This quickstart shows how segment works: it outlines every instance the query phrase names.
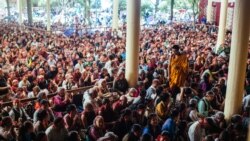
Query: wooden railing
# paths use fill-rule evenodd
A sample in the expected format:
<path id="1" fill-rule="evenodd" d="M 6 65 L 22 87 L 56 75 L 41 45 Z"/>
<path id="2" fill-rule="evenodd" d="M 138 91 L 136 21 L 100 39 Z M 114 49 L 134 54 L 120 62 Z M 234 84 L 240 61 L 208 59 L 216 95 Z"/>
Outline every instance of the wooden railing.
<path id="1" fill-rule="evenodd" d="M 75 89 L 65 91 L 68 93 L 76 93 L 85 91 L 95 86 L 96 85 L 91 85 L 93 86 L 89 86 L 77 88 Z M 38 99 L 37 97 L 33 98 L 25 98 L 20 100 L 21 103 L 24 103 L 34 101 Z M 2 105 L 3 107 L 8 106 L 12 106 L 12 101 L 10 101 L 2 103 Z M 57 92 L 49 94 L 46 96 L 49 98 L 51 98 L 57 95 Z M 114 82 L 108 82 L 107 85 L 111 85 L 112 87 L 113 83 Z"/>

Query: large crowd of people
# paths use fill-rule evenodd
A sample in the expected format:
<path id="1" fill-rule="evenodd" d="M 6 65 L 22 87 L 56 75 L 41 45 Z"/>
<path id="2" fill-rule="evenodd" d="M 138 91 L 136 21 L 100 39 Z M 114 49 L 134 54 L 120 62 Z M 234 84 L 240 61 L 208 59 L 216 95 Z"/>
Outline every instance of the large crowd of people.
<path id="1" fill-rule="evenodd" d="M 243 101 L 241 114 L 234 115 L 226 122 L 223 112 L 226 93 L 231 37 L 231 32 L 227 32 L 225 44 L 221 45 L 218 53 L 214 53 L 217 36 L 217 26 L 203 24 L 199 25 L 174 23 L 170 25 L 164 25 L 148 29 L 142 29 L 140 35 L 139 70 L 138 83 L 136 87 L 130 88 L 125 76 L 125 65 L 126 53 L 126 25 L 117 31 L 108 30 L 103 32 L 85 33 L 80 37 L 76 34 L 68 38 L 68 37 L 11 25 L 7 23 L 1 23 L 0 30 L 0 108 L 0 141 L 78 141 L 82 140 L 93 141 L 212 141 L 241 141 L 246 140 L 249 118 L 250 99 L 249 95 L 250 61 L 246 62 L 248 66 L 245 85 L 245 97 Z M 85 91 L 78 88 L 92 86 Z M 35 100 L 23 102 L 27 98 Z M 5 104 L 11 101 L 11 105 Z"/>

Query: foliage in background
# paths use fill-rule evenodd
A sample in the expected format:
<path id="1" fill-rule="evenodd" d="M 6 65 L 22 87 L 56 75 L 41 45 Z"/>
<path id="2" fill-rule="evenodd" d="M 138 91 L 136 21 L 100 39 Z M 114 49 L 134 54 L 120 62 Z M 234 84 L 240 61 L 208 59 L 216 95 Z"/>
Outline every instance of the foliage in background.
<path id="1" fill-rule="evenodd" d="M 174 0 L 174 9 L 184 9 L 189 10 L 187 9 L 192 9 L 192 4 L 195 3 L 195 9 L 197 12 L 199 0 Z M 171 0 L 161 0 L 159 6 L 159 10 L 163 12 L 166 11 L 170 10 L 170 6 Z"/>
<path id="2" fill-rule="evenodd" d="M 154 12 L 154 10 L 158 10 L 161 12 L 167 12 L 170 10 L 170 6 L 171 0 L 156 0 L 156 4 L 155 2 L 154 4 L 152 0 L 141 0 L 141 12 L 144 13 L 148 10 L 149 11 Z M 198 11 L 198 6 L 199 0 L 174 0 L 174 9 L 194 9 L 195 13 L 199 12 Z M 55 6 L 55 7 L 65 5 L 70 6 L 75 3 L 78 3 L 82 6 L 84 6 L 84 0 L 50 0 L 51 2 L 51 6 Z M 91 0 L 91 8 L 92 8 L 96 9 L 101 8 L 101 0 Z M 46 0 L 31 0 L 33 1 L 33 5 L 34 7 L 39 6 L 46 6 Z M 126 10 L 126 9 L 127 3 L 126 5 L 126 0 L 119 0 L 119 10 L 122 11 Z M 6 6 L 6 4 L 5 3 L 1 3 L 0 6 Z M 26 5 L 26 0 L 23 0 L 23 4 Z"/>
<path id="3" fill-rule="evenodd" d="M 155 12 L 158 11 L 165 13 L 170 13 L 171 4 L 171 0 L 154 0 L 156 1 L 150 0 L 141 0 L 141 15 L 144 16 L 147 14 L 154 15 Z M 199 1 L 200 0 L 174 0 L 174 5 L 173 9 L 181 9 L 192 10 L 192 14 L 194 18 L 195 17 L 198 15 L 199 11 L 198 5 Z M 84 10 L 86 7 L 85 0 L 50 0 L 52 9 L 53 7 L 55 8 L 56 7 L 60 9 L 64 9 L 64 7 L 74 7 L 75 3 L 77 3 L 81 5 Z M 102 4 L 101 1 L 102 0 L 90 0 L 91 2 L 91 9 L 100 9 Z M 32 0 L 34 8 L 35 7 L 45 7 L 46 5 L 46 0 Z M 126 11 L 126 8 L 127 4 L 126 0 L 119 0 L 119 11 Z M 15 0 L 9 0 L 11 1 L 10 5 L 11 7 L 15 6 Z M 4 7 L 6 6 L 5 2 L 3 3 L 1 3 L 0 6 Z M 26 6 L 26 0 L 23 0 L 23 5 Z M 112 0 L 108 1 L 110 2 L 114 1 Z"/>
<path id="4" fill-rule="evenodd" d="M 189 9 L 190 7 L 190 1 L 193 1 L 191 0 L 175 0 L 175 6 L 174 4 L 175 9 Z"/>
<path id="5" fill-rule="evenodd" d="M 119 11 L 125 11 L 126 10 L 127 4 L 126 0 L 119 0 Z"/>
<path id="6" fill-rule="evenodd" d="M 192 9 L 193 13 L 193 18 L 195 23 L 195 18 L 196 18 L 199 12 L 199 0 L 188 0 L 191 4 Z"/>
<path id="7" fill-rule="evenodd" d="M 162 1 L 159 5 L 159 11 L 162 12 L 169 12 L 170 10 L 170 0 L 166 0 Z"/>
<path id="8" fill-rule="evenodd" d="M 146 16 L 147 13 L 153 14 L 154 10 L 154 6 L 152 2 L 149 0 L 142 0 L 141 3 L 141 14 L 142 16 Z"/>
<path id="9" fill-rule="evenodd" d="M 91 7 L 92 8 L 96 9 L 100 9 L 101 7 L 101 0 L 92 0 Z"/>
<path id="10" fill-rule="evenodd" d="M 197 17 L 197 16 L 199 12 L 199 5 L 198 5 L 200 0 L 174 0 L 174 5 L 173 9 L 181 9 L 192 10 L 193 16 L 193 18 Z M 161 0 L 159 5 L 159 9 L 161 12 L 165 12 L 170 13 L 171 7 L 171 0 Z"/>
<path id="11" fill-rule="evenodd" d="M 154 10 L 154 5 L 151 0 L 141 0 L 141 14 L 143 15 L 147 12 L 153 12 Z M 121 11 L 125 11 L 127 6 L 127 4 L 126 0 L 119 0 L 119 10 Z"/>

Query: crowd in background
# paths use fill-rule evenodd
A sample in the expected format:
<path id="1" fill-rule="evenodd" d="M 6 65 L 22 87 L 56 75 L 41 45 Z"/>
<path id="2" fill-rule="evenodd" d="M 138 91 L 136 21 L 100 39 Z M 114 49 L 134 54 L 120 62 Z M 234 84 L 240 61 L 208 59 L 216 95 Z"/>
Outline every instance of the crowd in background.
<path id="1" fill-rule="evenodd" d="M 61 35 L 50 34 L 45 32 L 27 29 L 9 25 L 1 22 L 0 31 L 0 91 L 1 97 L 0 140 L 15 141 L 77 141 L 81 140 L 100 141 L 155 141 L 214 141 L 241 141 L 246 140 L 247 127 L 250 119 L 249 114 L 250 99 L 249 95 L 250 61 L 246 62 L 248 66 L 245 85 L 245 97 L 243 101 L 242 113 L 234 116 L 226 122 L 223 112 L 226 93 L 229 58 L 231 39 L 231 32 L 227 32 L 225 44 L 221 45 L 218 53 L 214 54 L 218 29 L 213 25 L 172 24 L 156 27 L 152 29 L 142 29 L 140 34 L 139 71 L 138 85 L 134 88 L 130 88 L 125 77 L 125 65 L 126 53 L 126 25 L 116 31 L 109 30 L 103 32 L 85 33 L 80 37 L 76 34 L 68 38 Z M 181 87 L 173 87 L 170 70 L 172 57 L 181 54 L 187 58 L 186 77 Z M 85 91 L 69 91 L 86 86 L 93 86 Z M 37 100 L 23 103 L 20 99 L 37 98 Z M 12 106 L 4 106 L 4 102 L 12 101 Z M 57 94 L 52 97 L 48 96 L 53 93 Z"/>

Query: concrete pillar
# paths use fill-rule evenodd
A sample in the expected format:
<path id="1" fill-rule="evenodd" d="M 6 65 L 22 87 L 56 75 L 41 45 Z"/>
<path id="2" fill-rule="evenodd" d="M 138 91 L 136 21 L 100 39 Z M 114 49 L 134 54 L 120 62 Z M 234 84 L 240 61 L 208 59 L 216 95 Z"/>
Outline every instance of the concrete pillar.
<path id="1" fill-rule="evenodd" d="M 50 0 L 47 0 L 46 3 L 46 8 L 47 12 L 46 10 L 47 14 L 47 31 L 50 31 L 51 29 L 51 11 L 50 4 Z"/>
<path id="2" fill-rule="evenodd" d="M 125 76 L 128 81 L 130 87 L 135 87 L 137 84 L 138 77 L 139 59 L 139 45 L 140 25 L 140 12 L 141 0 L 127 0 L 127 25 L 126 44 L 126 65 Z"/>
<path id="3" fill-rule="evenodd" d="M 27 0 L 27 10 L 28 18 L 28 22 L 31 26 L 33 22 L 32 13 L 32 7 L 33 3 L 32 5 L 32 0 Z"/>
<path id="4" fill-rule="evenodd" d="M 224 111 L 226 119 L 230 119 L 232 115 L 239 113 L 241 111 L 243 95 L 244 85 L 246 74 L 246 67 L 248 48 L 248 41 L 250 30 L 250 20 L 249 16 L 250 10 L 250 1 L 248 0 L 236 0 L 236 5 L 234 13 L 234 19 L 233 24 L 232 39 L 230 57 L 229 68 L 229 72 L 227 86 L 227 91 L 226 96 L 225 107 Z"/>
<path id="5" fill-rule="evenodd" d="M 228 1 L 229 0 L 221 0 L 221 6 L 220 13 L 219 26 L 219 30 L 217 38 L 216 52 L 217 52 L 221 44 L 223 44 L 225 40 L 226 24 L 227 15 Z"/>
<path id="6" fill-rule="evenodd" d="M 18 16 L 18 21 L 19 25 L 22 25 L 23 21 L 23 7 L 22 3 L 23 5 L 23 0 L 17 0 L 17 5 L 19 17 Z"/>
<path id="7" fill-rule="evenodd" d="M 207 21 L 208 22 L 210 23 L 213 22 L 212 15 L 213 13 L 212 0 L 208 0 L 207 11 L 206 15 Z"/>
<path id="8" fill-rule="evenodd" d="M 119 8 L 119 0 L 113 0 L 113 11 L 112 26 L 112 30 L 116 30 L 114 29 L 118 30 L 119 20 L 118 10 Z"/>

